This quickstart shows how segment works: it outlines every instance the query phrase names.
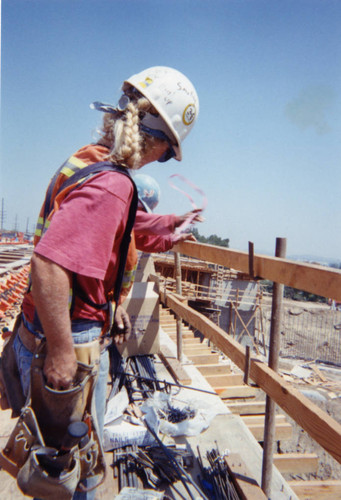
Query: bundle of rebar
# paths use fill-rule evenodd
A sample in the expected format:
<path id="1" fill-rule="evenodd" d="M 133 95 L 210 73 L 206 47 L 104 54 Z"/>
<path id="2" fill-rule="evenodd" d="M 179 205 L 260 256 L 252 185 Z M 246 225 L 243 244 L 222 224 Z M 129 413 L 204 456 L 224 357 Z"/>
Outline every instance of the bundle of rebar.
<path id="1" fill-rule="evenodd" d="M 230 476 L 226 465 L 223 456 L 220 455 L 218 448 L 207 451 L 206 456 L 209 467 L 205 467 L 200 452 L 199 447 L 197 447 L 198 453 L 198 460 L 201 472 L 201 483 L 203 488 L 212 500 L 241 500 L 237 492 Z"/>
<path id="2" fill-rule="evenodd" d="M 165 483 L 170 484 L 179 479 L 178 472 L 174 465 L 159 446 L 148 446 L 143 449 L 135 445 L 114 450 L 113 457 L 114 477 L 118 478 L 120 490 L 125 486 L 138 487 L 139 479 L 144 484 L 153 487 L 158 487 Z M 181 467 L 190 467 L 193 463 L 193 455 L 185 448 L 180 446 L 170 445 L 168 448 L 173 457 Z"/>

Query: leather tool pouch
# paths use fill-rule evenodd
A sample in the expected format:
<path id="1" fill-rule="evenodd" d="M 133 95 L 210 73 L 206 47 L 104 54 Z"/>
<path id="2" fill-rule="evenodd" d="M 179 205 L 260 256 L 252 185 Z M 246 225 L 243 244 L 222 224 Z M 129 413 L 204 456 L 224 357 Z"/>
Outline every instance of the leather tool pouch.
<path id="1" fill-rule="evenodd" d="M 18 333 L 18 329 L 21 319 L 21 315 L 18 315 L 12 333 L 4 345 L 1 355 L 0 364 L 0 395 L 1 409 L 12 409 L 12 418 L 19 416 L 26 399 L 23 392 L 21 384 L 20 377 L 13 348 L 13 344 L 15 337 Z"/>
<path id="2" fill-rule="evenodd" d="M 25 494 L 43 499 L 66 499 L 71 498 L 79 482 L 91 476 L 100 475 L 99 480 L 95 487 L 103 482 L 105 475 L 105 466 L 103 448 L 98 436 L 95 406 L 93 392 L 98 372 L 100 355 L 99 342 L 95 341 L 88 344 L 75 345 L 76 356 L 92 364 L 87 364 L 79 361 L 74 385 L 71 389 L 58 391 L 46 386 L 43 371 L 45 355 L 45 343 L 41 344 L 34 356 L 31 369 L 31 392 L 5 448 L 0 453 L 0 465 L 17 479 L 18 486 Z M 77 446 L 63 457 L 69 466 L 55 475 L 56 468 L 49 465 L 60 466 L 61 458 L 58 454 L 63 438 L 66 434 L 68 425 L 72 422 L 84 420 L 88 424 L 89 430 L 87 442 L 81 449 Z M 80 489 L 84 489 L 80 483 Z"/>

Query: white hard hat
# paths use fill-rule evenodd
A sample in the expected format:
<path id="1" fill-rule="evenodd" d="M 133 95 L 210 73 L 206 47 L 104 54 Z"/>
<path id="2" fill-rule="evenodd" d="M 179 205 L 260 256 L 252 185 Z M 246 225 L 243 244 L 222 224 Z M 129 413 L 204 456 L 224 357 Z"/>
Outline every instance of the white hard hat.
<path id="1" fill-rule="evenodd" d="M 197 118 L 199 111 L 199 100 L 195 89 L 191 82 L 180 72 L 172 68 L 161 66 L 156 66 L 145 70 L 132 76 L 124 82 L 122 89 L 125 91 L 128 85 L 132 86 L 148 99 L 160 115 L 166 124 L 166 128 L 163 130 L 174 143 L 175 157 L 179 162 L 182 158 L 181 143 L 191 130 Z M 145 122 L 146 126 L 153 128 L 153 123 Z"/>

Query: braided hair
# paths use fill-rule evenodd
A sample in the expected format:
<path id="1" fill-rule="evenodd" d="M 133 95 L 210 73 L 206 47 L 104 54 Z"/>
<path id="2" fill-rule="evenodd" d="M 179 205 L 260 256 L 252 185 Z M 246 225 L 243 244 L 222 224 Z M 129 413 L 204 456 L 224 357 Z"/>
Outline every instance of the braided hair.
<path id="1" fill-rule="evenodd" d="M 123 111 L 119 111 L 115 114 L 105 113 L 103 120 L 102 137 L 99 142 L 106 145 L 110 148 L 110 152 L 106 158 L 129 169 L 137 169 L 140 167 L 142 156 L 148 147 L 151 147 L 159 140 L 148 135 L 141 131 L 139 126 L 140 120 L 145 112 L 156 112 L 149 101 L 138 92 L 128 89 L 125 93 L 129 98 L 129 102 Z"/>

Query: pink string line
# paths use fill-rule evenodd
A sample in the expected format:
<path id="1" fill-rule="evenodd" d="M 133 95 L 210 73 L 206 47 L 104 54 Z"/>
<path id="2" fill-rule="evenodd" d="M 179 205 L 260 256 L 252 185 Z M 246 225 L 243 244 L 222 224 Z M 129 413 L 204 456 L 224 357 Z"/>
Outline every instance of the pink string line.
<path id="1" fill-rule="evenodd" d="M 207 205 L 207 198 L 203 190 L 202 190 L 189 180 L 183 176 L 179 174 L 174 174 L 169 177 L 169 182 L 170 186 L 186 196 L 189 200 L 194 210 L 198 212 L 190 214 L 180 226 L 175 230 L 175 234 L 179 234 L 185 231 L 186 228 L 193 223 L 193 221 L 198 213 L 204 211 Z M 190 194 L 176 186 L 170 179 L 174 178 L 177 177 L 182 181 L 187 184 L 195 191 L 199 193 L 202 197 L 202 204 L 201 208 L 198 208 Z"/>

